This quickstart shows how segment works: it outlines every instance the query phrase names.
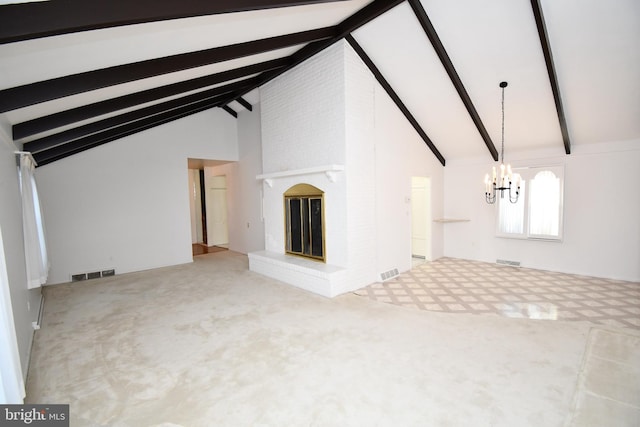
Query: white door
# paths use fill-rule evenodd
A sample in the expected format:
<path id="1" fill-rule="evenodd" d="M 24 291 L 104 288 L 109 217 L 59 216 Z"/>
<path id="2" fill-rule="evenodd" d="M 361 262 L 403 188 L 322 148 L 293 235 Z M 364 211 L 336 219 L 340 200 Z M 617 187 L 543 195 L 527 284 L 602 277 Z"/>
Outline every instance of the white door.
<path id="1" fill-rule="evenodd" d="M 207 242 L 208 246 L 223 246 L 228 245 L 227 205 L 227 199 L 226 176 L 212 176 L 207 178 L 206 187 L 206 203 L 208 238 Z"/>
<path id="2" fill-rule="evenodd" d="M 431 260 L 431 218 L 429 206 L 430 206 L 430 178 L 426 177 L 412 177 L 411 207 L 412 215 L 412 246 L 412 256 Z"/>

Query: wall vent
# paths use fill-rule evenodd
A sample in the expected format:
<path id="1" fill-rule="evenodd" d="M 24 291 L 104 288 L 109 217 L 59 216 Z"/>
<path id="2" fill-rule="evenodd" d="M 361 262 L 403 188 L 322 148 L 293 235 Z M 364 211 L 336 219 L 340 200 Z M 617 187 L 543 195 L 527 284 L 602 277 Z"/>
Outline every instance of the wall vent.
<path id="1" fill-rule="evenodd" d="M 383 282 L 393 278 L 397 277 L 399 274 L 397 267 L 388 271 L 381 273 L 380 276 Z"/>
<path id="2" fill-rule="evenodd" d="M 498 259 L 496 260 L 496 264 L 501 265 L 516 267 L 520 267 L 520 264 L 522 264 L 518 261 L 514 261 Z"/>
<path id="3" fill-rule="evenodd" d="M 97 279 L 103 277 L 109 277 L 115 275 L 115 269 L 109 269 L 107 270 L 97 271 L 93 272 L 73 274 L 71 276 L 71 281 L 73 282 L 93 279 Z"/>

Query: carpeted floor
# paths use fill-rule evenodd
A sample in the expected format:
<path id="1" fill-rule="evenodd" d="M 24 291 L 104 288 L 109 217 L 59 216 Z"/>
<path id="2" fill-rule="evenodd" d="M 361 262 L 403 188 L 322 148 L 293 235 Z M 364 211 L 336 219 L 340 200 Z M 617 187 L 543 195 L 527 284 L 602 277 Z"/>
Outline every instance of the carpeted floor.
<path id="1" fill-rule="evenodd" d="M 490 316 L 430 312 L 381 303 L 351 294 L 329 300 L 250 272 L 246 256 L 228 251 L 196 257 L 192 264 L 45 288 L 44 316 L 41 329 L 36 332 L 27 385 L 28 403 L 70 403 L 72 426 L 477 426 L 637 426 L 640 419 L 640 335 L 635 330 L 596 326 L 587 322 L 546 322 Z"/>

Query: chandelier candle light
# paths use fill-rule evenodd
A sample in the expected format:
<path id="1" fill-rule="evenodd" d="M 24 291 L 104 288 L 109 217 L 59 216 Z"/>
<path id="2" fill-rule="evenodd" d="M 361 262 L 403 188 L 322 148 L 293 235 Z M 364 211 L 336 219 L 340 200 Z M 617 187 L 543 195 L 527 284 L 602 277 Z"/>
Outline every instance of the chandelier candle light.
<path id="1" fill-rule="evenodd" d="M 520 190 L 521 178 L 519 174 L 512 174 L 511 164 L 504 165 L 504 89 L 508 86 L 507 82 L 501 82 L 499 85 L 502 90 L 502 135 L 501 154 L 500 175 L 498 180 L 497 170 L 495 166 L 492 169 L 492 180 L 489 179 L 489 174 L 485 174 L 485 198 L 487 203 L 491 204 L 495 203 L 498 190 L 500 193 L 500 197 L 504 199 L 504 195 L 507 190 L 510 203 L 516 203 L 518 199 Z M 515 196 L 512 195 L 512 185 L 515 177 Z"/>

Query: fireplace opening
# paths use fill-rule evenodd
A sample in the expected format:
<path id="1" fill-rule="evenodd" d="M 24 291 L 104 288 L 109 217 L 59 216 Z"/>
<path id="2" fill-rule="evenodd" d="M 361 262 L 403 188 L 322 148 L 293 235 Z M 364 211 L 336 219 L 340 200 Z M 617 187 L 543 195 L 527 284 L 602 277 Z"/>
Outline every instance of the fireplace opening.
<path id="1" fill-rule="evenodd" d="M 325 261 L 324 222 L 324 194 L 320 189 L 308 184 L 297 184 L 287 190 L 284 194 L 285 226 L 285 239 L 286 253 L 310 258 L 318 260 Z"/>

